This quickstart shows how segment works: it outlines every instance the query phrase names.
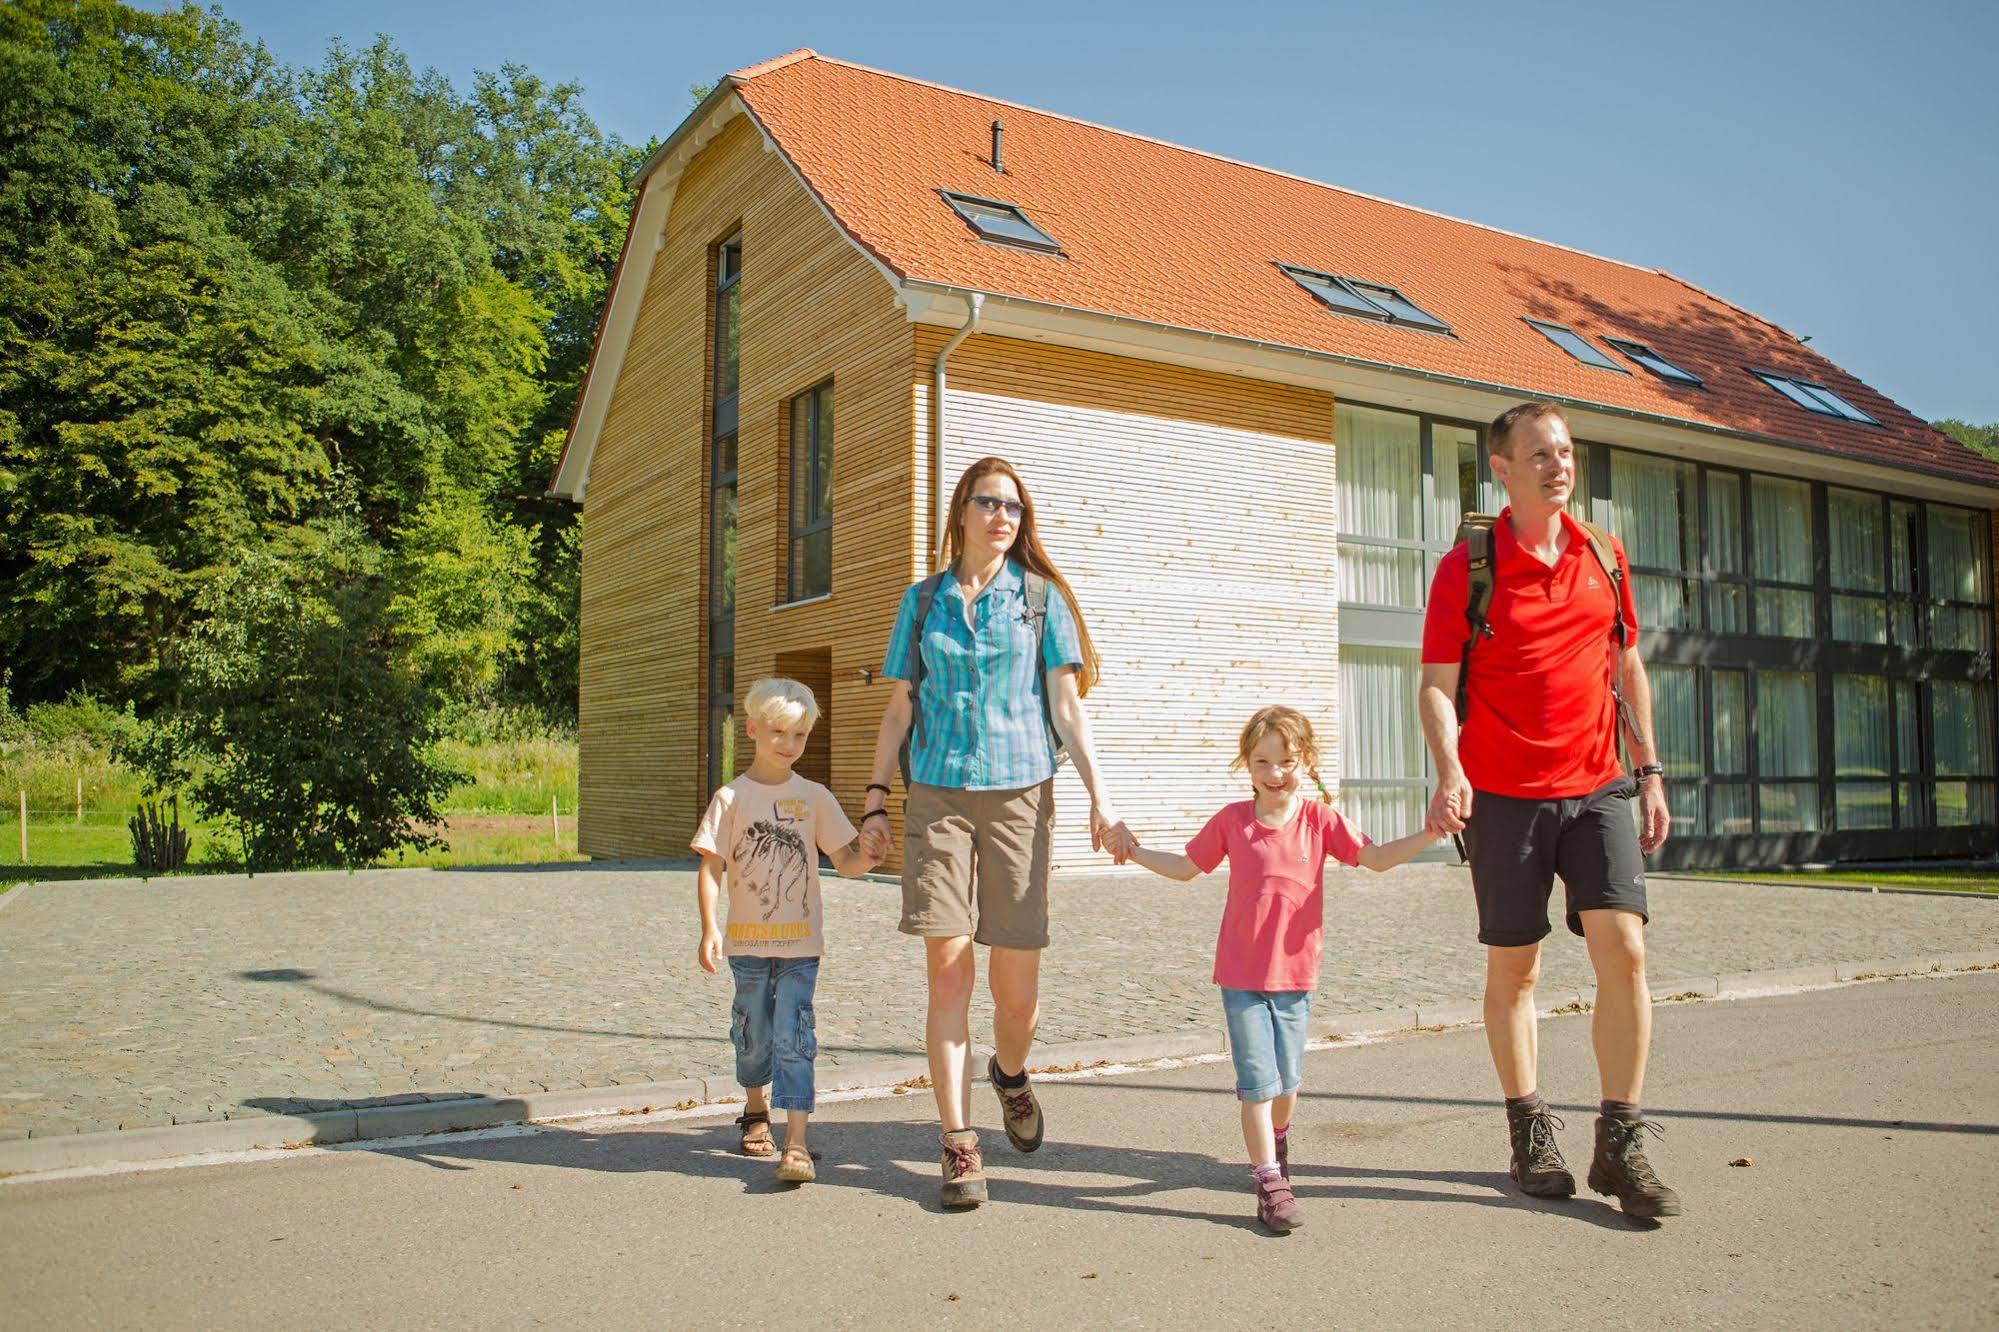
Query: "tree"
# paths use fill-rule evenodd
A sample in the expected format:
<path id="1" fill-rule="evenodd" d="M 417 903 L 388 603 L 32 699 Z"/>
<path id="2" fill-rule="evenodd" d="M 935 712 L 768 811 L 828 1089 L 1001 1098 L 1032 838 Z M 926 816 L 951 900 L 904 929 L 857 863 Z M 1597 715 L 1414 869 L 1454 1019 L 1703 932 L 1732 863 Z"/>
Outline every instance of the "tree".
<path id="1" fill-rule="evenodd" d="M 131 753 L 154 791 L 187 790 L 208 817 L 221 819 L 237 833 L 246 866 L 253 873 L 327 865 L 361 866 L 395 850 L 436 846 L 437 805 L 454 776 L 435 756 L 440 698 L 412 664 L 408 626 L 398 620 L 386 553 L 369 538 L 352 503 L 330 517 L 289 529 L 269 545 L 247 550 L 197 598 L 201 617 L 184 652 L 180 703 L 154 718 Z"/>
<path id="2" fill-rule="evenodd" d="M 1961 444 L 1990 458 L 1999 459 L 1999 423 L 1977 425 L 1957 419 L 1943 419 L 1932 423 L 1935 427 Z"/>

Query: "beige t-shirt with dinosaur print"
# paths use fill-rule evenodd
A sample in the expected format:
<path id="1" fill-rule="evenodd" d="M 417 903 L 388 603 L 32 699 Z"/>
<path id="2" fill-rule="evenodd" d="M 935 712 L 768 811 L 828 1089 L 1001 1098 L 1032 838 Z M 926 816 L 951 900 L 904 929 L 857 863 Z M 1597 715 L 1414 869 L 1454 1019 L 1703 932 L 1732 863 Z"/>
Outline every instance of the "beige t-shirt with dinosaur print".
<path id="1" fill-rule="evenodd" d="M 727 867 L 728 907 L 724 939 L 726 956 L 813 957 L 823 954 L 822 915 L 817 852 L 831 853 L 855 841 L 856 831 L 827 787 L 794 774 L 781 785 L 770 785 L 742 776 L 716 791 L 691 841 L 693 849 L 722 857 Z"/>

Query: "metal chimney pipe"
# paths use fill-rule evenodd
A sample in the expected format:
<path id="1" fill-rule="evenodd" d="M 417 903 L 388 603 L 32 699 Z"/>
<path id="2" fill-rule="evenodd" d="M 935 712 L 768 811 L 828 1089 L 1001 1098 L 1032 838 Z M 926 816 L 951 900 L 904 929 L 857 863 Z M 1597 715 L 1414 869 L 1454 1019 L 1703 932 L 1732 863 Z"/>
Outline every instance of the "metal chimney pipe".
<path id="1" fill-rule="evenodd" d="M 996 119 L 991 124 L 991 164 L 996 173 L 1004 174 L 1002 147 L 1003 129 L 1003 122 Z"/>

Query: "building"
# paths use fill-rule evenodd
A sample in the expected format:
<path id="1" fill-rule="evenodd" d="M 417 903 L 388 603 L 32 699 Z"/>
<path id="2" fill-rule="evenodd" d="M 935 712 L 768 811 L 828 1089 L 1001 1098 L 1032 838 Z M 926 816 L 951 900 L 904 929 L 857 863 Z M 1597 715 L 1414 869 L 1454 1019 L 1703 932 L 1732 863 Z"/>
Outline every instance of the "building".
<path id="1" fill-rule="evenodd" d="M 708 792 L 734 770 L 736 684 L 776 671 L 811 682 L 826 710 L 804 767 L 858 808 L 887 687 L 875 676 L 901 588 L 930 567 L 941 498 L 969 460 L 998 452 L 1028 478 L 1051 551 L 1075 584 L 1106 663 L 1091 709 L 1113 793 L 1142 834 L 1182 836 L 1236 788 L 1224 771 L 1238 726 L 1255 706 L 1280 698 L 1308 710 L 1333 742 L 1342 804 L 1377 836 L 1414 829 L 1427 791 L 1414 697 L 1420 615 L 1429 572 L 1467 508 L 1495 509 L 1480 424 L 1522 397 L 1551 397 L 1567 407 L 1585 464 L 1576 506 L 1622 536 L 1632 559 L 1675 824 L 1668 865 L 1994 852 L 1992 522 L 1999 466 L 1962 448 L 1773 324 L 1669 275 L 1149 139 L 801 52 L 729 75 L 650 158 L 554 491 L 583 503 L 580 845 L 598 857 L 681 854 Z M 1062 819 L 1062 865 L 1097 868 L 1078 815 Z"/>

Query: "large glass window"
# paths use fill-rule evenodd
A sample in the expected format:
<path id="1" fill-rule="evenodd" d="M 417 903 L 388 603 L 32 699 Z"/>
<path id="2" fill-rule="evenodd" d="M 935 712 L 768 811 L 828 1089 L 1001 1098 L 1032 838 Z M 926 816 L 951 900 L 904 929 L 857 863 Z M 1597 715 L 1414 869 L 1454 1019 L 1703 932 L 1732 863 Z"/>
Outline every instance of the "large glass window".
<path id="1" fill-rule="evenodd" d="M 1701 707 L 1698 667 L 1658 663 L 1649 670 L 1653 699 L 1655 740 L 1672 818 L 1672 835 L 1682 837 L 1699 834 L 1702 828 L 1701 781 L 1705 771 L 1706 730 Z"/>
<path id="2" fill-rule="evenodd" d="M 1832 635 L 1836 640 L 1884 645 L 1887 641 L 1885 506 L 1882 496 L 1831 487 L 1827 492 L 1830 565 Z"/>
<path id="3" fill-rule="evenodd" d="M 1336 408 L 1337 467 L 1340 508 L 1339 597 L 1346 602 L 1417 609 L 1425 603 L 1425 527 L 1422 501 L 1424 490 L 1420 418 L 1409 414 L 1345 405 Z M 1440 538 L 1446 544 L 1455 537 L 1455 524 L 1450 535 Z"/>
<path id="4" fill-rule="evenodd" d="M 1767 636 L 1813 638 L 1816 632 L 1812 590 L 1814 557 L 1811 488 L 1807 482 L 1757 474 L 1751 481 L 1752 568 L 1758 583 L 1755 605 L 1755 632 Z"/>
<path id="5" fill-rule="evenodd" d="M 1834 675 L 1834 731 L 1835 823 L 1840 830 L 1886 828 L 1893 825 L 1890 773 L 1890 721 L 1887 681 L 1881 677 L 1843 674 Z"/>
<path id="6" fill-rule="evenodd" d="M 1765 671 L 1757 673 L 1756 748 L 1759 783 L 1760 832 L 1798 832 L 1819 830 L 1816 678 L 1810 673 Z"/>
<path id="7" fill-rule="evenodd" d="M 833 386 L 829 382 L 793 399 L 790 405 L 789 518 L 787 599 L 792 601 L 829 594 L 831 577 L 833 430 Z"/>
<path id="8" fill-rule="evenodd" d="M 1983 651 L 1989 641 L 1992 614 L 1989 575 L 1990 548 L 1985 513 L 1931 504 L 1927 508 L 1931 646 L 1943 650 Z"/>
<path id="9" fill-rule="evenodd" d="M 1344 813 L 1379 840 L 1415 831 L 1423 824 L 1427 800 L 1426 757 L 1417 710 L 1419 654 L 1415 648 L 1376 648 L 1345 646 L 1340 652 L 1341 734 L 1341 796 Z"/>
<path id="10" fill-rule="evenodd" d="M 740 376 L 741 237 L 736 234 L 717 247 L 714 266 L 713 362 L 710 417 L 710 505 L 708 618 L 709 642 L 707 720 L 707 773 L 711 790 L 731 781 L 736 772 L 735 729 L 733 722 L 733 653 L 737 542 L 737 434 Z"/>
<path id="11" fill-rule="evenodd" d="M 1749 631 L 1747 564 L 1745 557 L 1743 479 L 1739 473 L 1711 470 L 1706 475 L 1709 570 L 1708 605 L 1708 628 L 1715 633 L 1742 634 Z"/>
<path id="12" fill-rule="evenodd" d="M 1919 585 L 1919 578 L 1915 557 L 1919 547 L 1916 504 L 1907 501 L 1891 500 L 1889 504 L 1889 545 L 1890 641 L 1899 647 L 1912 648 L 1920 646 L 1916 601 Z"/>
<path id="13" fill-rule="evenodd" d="M 1986 683 L 1941 680 L 1931 683 L 1931 711 L 1935 753 L 1934 813 L 1937 826 L 1964 826 L 1994 822 L 1991 689 Z"/>
<path id="14" fill-rule="evenodd" d="M 1710 784 L 1708 830 L 1712 836 L 1742 836 L 1753 831 L 1749 752 L 1750 725 L 1746 671 L 1718 669 L 1711 671 L 1712 769 L 1715 780 Z"/>
<path id="15" fill-rule="evenodd" d="M 1633 589 L 1640 627 L 1679 630 L 1698 629 L 1700 552 L 1697 469 L 1692 463 L 1622 450 L 1612 450 L 1610 498 L 1613 529 L 1621 539 L 1633 571 Z"/>
<path id="16" fill-rule="evenodd" d="M 1930 803 L 1930 786 L 1923 778 L 1928 774 L 1922 756 L 1925 748 L 1920 684 L 1913 680 L 1896 680 L 1894 684 L 1894 723 L 1895 727 L 1897 826 L 1906 829 L 1934 827 L 1934 813 Z"/>

